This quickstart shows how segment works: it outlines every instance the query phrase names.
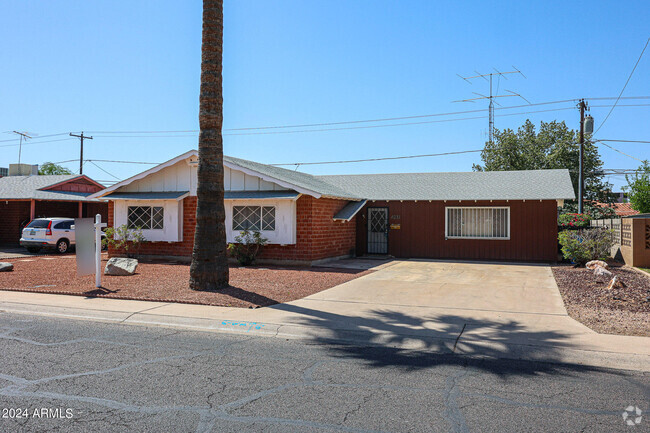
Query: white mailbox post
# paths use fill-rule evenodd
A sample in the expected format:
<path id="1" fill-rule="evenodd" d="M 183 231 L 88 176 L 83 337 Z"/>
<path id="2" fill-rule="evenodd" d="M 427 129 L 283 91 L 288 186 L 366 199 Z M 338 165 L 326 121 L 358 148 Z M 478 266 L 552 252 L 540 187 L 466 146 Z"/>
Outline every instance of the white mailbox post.
<path id="1" fill-rule="evenodd" d="M 101 223 L 101 215 L 97 214 L 95 217 L 95 221 L 94 225 L 95 231 L 95 265 L 96 287 L 99 288 L 101 287 L 101 251 L 102 247 L 101 242 L 101 234 L 102 228 L 107 227 L 107 223 Z"/>

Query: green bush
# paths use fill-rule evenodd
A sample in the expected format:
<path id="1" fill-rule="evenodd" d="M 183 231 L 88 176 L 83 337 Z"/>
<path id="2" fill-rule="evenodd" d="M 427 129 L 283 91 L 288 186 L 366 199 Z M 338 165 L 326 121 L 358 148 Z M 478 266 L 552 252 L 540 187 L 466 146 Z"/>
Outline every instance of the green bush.
<path id="1" fill-rule="evenodd" d="M 560 232 L 558 237 L 562 253 L 565 259 L 569 260 L 579 265 L 583 265 L 589 261 L 594 260 L 605 260 L 610 258 L 611 248 L 613 244 L 612 234 L 612 230 L 598 228 L 587 230 L 568 230 Z"/>
<path id="2" fill-rule="evenodd" d="M 247 266 L 253 264 L 262 247 L 266 244 L 268 240 L 262 237 L 260 233 L 256 231 L 252 232 L 248 230 L 240 231 L 240 235 L 235 237 L 235 243 L 230 243 L 228 246 L 228 252 L 233 257 L 243 266 Z"/>
<path id="3" fill-rule="evenodd" d="M 589 227 L 590 223 L 590 219 L 589 215 L 585 214 L 573 213 L 567 213 L 559 215 L 558 220 L 558 225 L 562 228 L 569 228 L 567 229 L 578 228 Z"/>
<path id="4" fill-rule="evenodd" d="M 119 250 L 123 250 L 127 257 L 138 257 L 141 244 L 147 241 L 140 228 L 130 229 L 126 225 L 122 225 L 116 228 L 112 227 L 106 228 L 105 233 L 106 237 L 102 241 L 103 246 L 111 245 L 112 246 Z"/>

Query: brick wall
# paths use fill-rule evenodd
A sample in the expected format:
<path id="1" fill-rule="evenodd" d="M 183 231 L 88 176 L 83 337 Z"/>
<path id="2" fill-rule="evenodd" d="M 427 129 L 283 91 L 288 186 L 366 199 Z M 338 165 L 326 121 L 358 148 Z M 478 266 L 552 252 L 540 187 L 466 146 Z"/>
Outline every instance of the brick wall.
<path id="1" fill-rule="evenodd" d="M 193 247 L 194 235 L 194 229 L 196 222 L 196 213 L 197 197 L 187 197 L 182 201 L 183 211 L 183 242 L 147 242 L 141 245 L 140 250 L 140 254 L 147 255 L 186 256 L 191 256 Z M 113 228 L 114 222 L 114 202 L 110 201 L 108 208 L 108 226 Z M 109 255 L 111 256 L 122 253 L 122 252 L 109 245 Z"/>
<path id="2" fill-rule="evenodd" d="M 347 223 L 332 221 L 333 216 L 343 207 L 347 204 L 347 200 L 327 199 L 315 199 L 310 196 L 301 196 L 297 202 L 297 229 L 295 245 L 267 245 L 263 250 L 260 258 L 272 260 L 311 261 L 350 254 L 355 249 L 356 223 L 355 219 Z M 141 248 L 140 254 L 149 255 L 191 256 L 194 237 L 196 206 L 196 197 L 188 197 L 183 200 L 183 242 L 152 242 L 144 244 Z M 108 215 L 109 226 L 113 226 L 113 202 L 109 202 Z M 112 256 L 119 252 L 110 246 L 109 252 Z"/>
<path id="3" fill-rule="evenodd" d="M 283 246 L 277 245 L 267 245 L 259 258 L 281 260 L 312 261 L 332 257 L 347 255 L 355 248 L 356 238 L 356 217 L 349 222 L 332 221 L 333 216 L 347 204 L 347 200 L 330 199 L 324 198 L 318 199 L 304 195 L 297 200 L 297 235 L 296 244 Z"/>

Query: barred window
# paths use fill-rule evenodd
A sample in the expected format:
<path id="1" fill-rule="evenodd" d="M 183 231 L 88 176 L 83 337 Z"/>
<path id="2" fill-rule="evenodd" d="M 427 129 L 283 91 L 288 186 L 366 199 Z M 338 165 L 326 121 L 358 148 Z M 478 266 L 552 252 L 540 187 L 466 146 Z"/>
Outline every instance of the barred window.
<path id="1" fill-rule="evenodd" d="M 233 230 L 240 231 L 246 230 L 257 231 L 275 231 L 275 207 L 271 206 L 233 206 Z"/>
<path id="2" fill-rule="evenodd" d="M 134 229 L 138 228 L 143 229 L 158 229 L 162 230 L 164 227 L 164 207 L 140 206 L 128 206 L 128 222 L 127 227 L 130 229 Z"/>
<path id="3" fill-rule="evenodd" d="M 446 238 L 496 239 L 509 239 L 510 233 L 509 207 L 446 207 Z"/>

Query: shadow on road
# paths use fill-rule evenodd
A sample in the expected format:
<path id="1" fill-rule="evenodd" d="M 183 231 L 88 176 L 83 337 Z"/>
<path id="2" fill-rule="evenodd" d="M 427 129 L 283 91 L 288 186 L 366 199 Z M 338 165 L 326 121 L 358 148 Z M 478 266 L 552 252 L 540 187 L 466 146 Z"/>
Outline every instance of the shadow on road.
<path id="1" fill-rule="evenodd" d="M 475 320 L 453 315 L 445 315 L 426 318 L 408 315 L 401 312 L 376 310 L 362 316 L 349 316 L 287 304 L 279 304 L 271 308 L 299 314 L 303 316 L 296 324 L 319 328 L 327 331 L 323 337 L 321 333 L 311 339 L 317 344 L 328 344 L 337 356 L 362 360 L 374 367 L 401 367 L 409 369 L 423 369 L 444 365 L 471 365 L 481 370 L 502 376 L 516 375 L 565 374 L 572 369 L 582 371 L 604 371 L 605 369 L 580 365 L 560 365 L 560 349 L 570 349 L 572 345 L 567 340 L 569 335 L 556 331 L 541 332 L 529 330 L 522 324 L 516 321 L 498 322 L 487 320 Z M 458 337 L 472 331 L 473 339 Z M 403 349 L 404 345 L 409 345 L 418 349 Z M 521 358 L 525 355 L 526 362 L 513 361 Z M 481 359 L 469 359 L 473 355 Z"/>

